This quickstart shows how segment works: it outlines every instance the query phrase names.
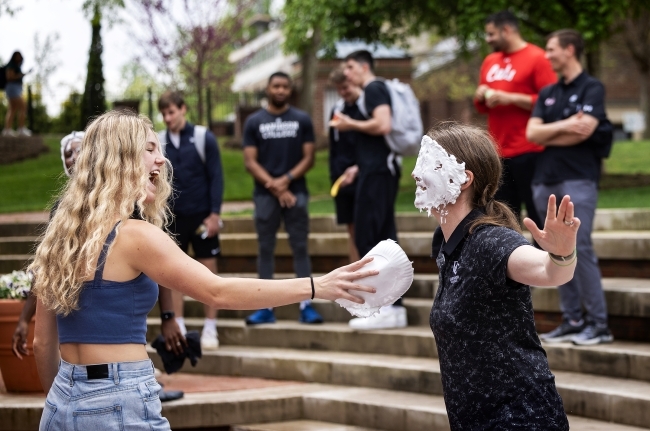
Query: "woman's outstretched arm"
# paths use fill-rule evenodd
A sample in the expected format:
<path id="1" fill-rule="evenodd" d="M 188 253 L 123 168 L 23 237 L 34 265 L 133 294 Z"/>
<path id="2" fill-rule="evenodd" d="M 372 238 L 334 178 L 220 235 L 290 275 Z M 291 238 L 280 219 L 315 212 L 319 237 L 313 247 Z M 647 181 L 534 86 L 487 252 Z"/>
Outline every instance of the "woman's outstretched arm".
<path id="1" fill-rule="evenodd" d="M 160 229 L 144 221 L 128 220 L 121 229 L 120 234 L 123 242 L 120 248 L 125 254 L 126 261 L 136 270 L 144 273 L 159 284 L 183 293 L 217 309 L 256 309 L 281 306 L 311 298 L 312 290 L 310 279 L 268 280 L 233 278 L 222 278 L 215 275 L 204 266 L 188 256 Z M 330 300 L 342 298 L 358 303 L 363 303 L 362 299 L 354 295 L 354 290 L 374 293 L 375 289 L 359 284 L 362 278 L 377 274 L 377 271 L 362 270 L 363 266 L 372 259 L 366 259 L 337 269 L 323 276 L 314 278 L 315 297 Z"/>
<path id="2" fill-rule="evenodd" d="M 533 221 L 527 218 L 523 221 L 537 243 L 544 251 L 528 246 L 519 247 L 512 252 L 508 261 L 507 274 L 508 278 L 524 284 L 536 286 L 557 286 L 572 280 L 578 258 L 571 255 L 576 251 L 576 242 L 577 232 L 580 225 L 580 220 L 574 216 L 574 207 L 569 196 L 564 196 L 558 209 L 556 205 L 556 197 L 551 195 L 548 201 L 547 214 L 543 231 L 539 230 Z M 549 253 L 557 256 L 568 257 L 566 261 L 556 258 L 552 258 Z"/>

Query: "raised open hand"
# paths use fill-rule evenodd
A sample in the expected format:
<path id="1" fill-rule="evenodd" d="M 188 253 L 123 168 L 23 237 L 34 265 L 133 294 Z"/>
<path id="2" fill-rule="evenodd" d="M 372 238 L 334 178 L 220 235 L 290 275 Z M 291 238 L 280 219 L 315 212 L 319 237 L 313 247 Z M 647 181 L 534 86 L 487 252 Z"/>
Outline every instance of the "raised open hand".
<path id="1" fill-rule="evenodd" d="M 356 303 L 363 304 L 364 300 L 349 292 L 354 290 L 375 293 L 377 289 L 355 283 L 359 280 L 380 273 L 376 270 L 368 270 L 362 271 L 363 266 L 374 259 L 371 257 L 366 257 L 356 262 L 339 268 L 323 276 L 314 279 L 315 285 L 315 297 L 333 301 L 337 299 L 346 299 Z"/>
<path id="2" fill-rule="evenodd" d="M 560 204 L 559 208 L 557 208 L 555 195 L 550 195 L 548 202 L 547 213 L 543 230 L 539 230 L 533 221 L 529 218 L 524 218 L 524 223 L 539 246 L 546 251 L 559 256 L 567 256 L 571 254 L 576 246 L 576 238 L 578 229 L 580 225 L 580 220 L 574 216 L 574 205 L 570 200 L 570 196 L 564 196 Z"/>

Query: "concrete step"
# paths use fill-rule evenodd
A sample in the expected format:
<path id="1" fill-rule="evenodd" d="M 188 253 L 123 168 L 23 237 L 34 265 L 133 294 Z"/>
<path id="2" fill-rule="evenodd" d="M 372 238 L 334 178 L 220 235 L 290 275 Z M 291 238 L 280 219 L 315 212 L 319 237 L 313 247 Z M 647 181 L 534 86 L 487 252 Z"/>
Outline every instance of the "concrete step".
<path id="1" fill-rule="evenodd" d="M 650 231 L 602 231 L 604 232 L 593 232 L 592 239 L 597 256 L 601 259 L 640 260 L 650 260 Z M 312 232 L 309 237 L 309 251 L 312 256 L 348 256 L 348 238 L 346 233 L 322 233 Z M 222 253 L 227 256 L 257 256 L 257 235 L 253 233 L 220 234 Z M 429 257 L 431 253 L 431 243 L 433 230 L 410 232 L 401 231 L 397 234 L 400 245 L 409 257 Z M 279 232 L 275 255 L 282 256 L 291 256 L 292 252 L 288 240 L 288 234 Z"/>
<path id="2" fill-rule="evenodd" d="M 650 231 L 603 231 L 593 233 L 592 238 L 603 275 L 609 277 L 637 277 L 650 278 Z M 315 272 L 325 272 L 347 263 L 348 249 L 348 238 L 346 233 L 337 232 L 323 233 L 314 232 L 309 235 L 309 249 L 312 262 L 312 267 Z M 222 254 L 220 258 L 221 266 L 228 268 L 230 272 L 255 272 L 258 249 L 257 237 L 255 233 L 223 233 L 221 237 Z M 398 235 L 400 244 L 412 261 L 417 273 L 436 273 L 438 268 L 430 257 L 432 230 L 418 232 L 402 232 Z M 286 233 L 279 233 L 275 256 L 277 272 L 289 272 L 292 267 L 292 254 Z M 0 255 L 25 255 L 31 251 L 36 237 L 21 236 L 17 239 L 5 239 L 0 250 Z"/>
<path id="3" fill-rule="evenodd" d="M 597 209 L 594 221 L 594 231 L 650 230 L 650 209 Z M 41 233 L 48 218 L 47 212 L 21 217 L 3 217 L 0 221 L 0 237 L 15 236 L 36 236 Z M 401 213 L 396 215 L 397 232 L 433 232 L 437 225 L 436 219 L 417 213 Z M 310 231 L 316 233 L 346 233 L 345 226 L 336 224 L 335 215 L 319 215 L 310 217 Z M 255 232 L 252 216 L 225 216 L 222 233 L 226 234 L 239 233 L 251 233 Z"/>
<path id="4" fill-rule="evenodd" d="M 220 343 L 224 345 L 265 347 L 365 353 L 369 353 L 423 357 L 436 357 L 437 353 L 434 339 L 430 328 L 423 326 L 415 326 L 399 329 L 367 331 L 363 332 L 353 330 L 345 323 L 328 323 L 313 325 L 302 324 L 296 321 L 278 321 L 277 323 L 252 326 L 246 326 L 242 319 L 219 319 L 218 328 Z M 147 340 L 151 341 L 160 334 L 160 318 L 148 318 Z M 185 319 L 188 330 L 202 330 L 203 319 Z"/>
<path id="5" fill-rule="evenodd" d="M 33 256 L 31 255 L 0 255 L 0 274 L 4 274 L 9 273 L 15 270 L 24 270 L 31 260 Z"/>
<path id="6" fill-rule="evenodd" d="M 162 404 L 162 413 L 170 422 L 172 429 L 206 429 L 231 426 L 233 430 L 240 424 L 260 423 L 264 426 L 281 423 L 312 423 L 316 421 L 329 424 L 333 422 L 355 428 L 342 428 L 348 431 L 372 430 L 409 431 L 448 431 L 449 427 L 442 396 L 417 394 L 366 388 L 350 388 L 330 385 L 298 384 L 267 388 L 218 392 L 188 393 L 182 399 Z M 0 394 L 0 429 L 7 431 L 37 430 L 41 417 L 45 396 Z M 639 431 L 648 429 L 594 420 L 575 416 L 568 416 L 572 431 Z M 243 428 L 245 430 L 263 429 L 288 431 L 292 428 Z M 293 428 L 298 430 L 318 429 L 325 431 L 334 431 L 340 428 Z"/>
<path id="7" fill-rule="evenodd" d="M 36 238 L 31 236 L 13 236 L 11 237 L 0 237 L 0 255 L 31 255 L 35 250 Z"/>
<path id="8" fill-rule="evenodd" d="M 406 357 L 402 355 L 386 355 L 356 354 L 337 352 L 319 352 L 299 350 L 238 348 L 225 348 L 206 354 L 195 368 L 186 367 L 183 371 L 204 374 L 218 374 L 331 384 L 349 387 L 387 390 L 401 394 L 443 395 L 438 359 Z M 554 370 L 556 384 L 568 413 L 594 419 L 636 426 L 650 426 L 650 382 Z M 343 423 L 357 425 L 365 424 L 352 422 L 347 419 Z M 153 362 L 159 362 L 156 354 L 152 354 Z M 395 408 L 394 399 L 389 399 L 393 408 Z"/>
<path id="9" fill-rule="evenodd" d="M 242 425 L 236 425 L 231 427 L 231 431 L 377 431 L 379 430 L 363 427 L 351 426 L 322 421 L 306 420 L 298 420 L 294 421 L 289 421 L 269 423 L 265 423 Z"/>
<path id="10" fill-rule="evenodd" d="M 248 327 L 240 320 L 220 319 L 218 325 L 220 343 L 223 347 L 217 354 L 227 354 L 231 349 L 238 354 L 248 349 L 264 353 L 269 348 L 272 355 L 278 353 L 274 349 L 291 349 L 317 355 L 325 354 L 340 355 L 340 358 L 358 358 L 354 354 L 371 355 L 379 355 L 410 356 L 409 361 L 427 360 L 438 357 L 434 339 L 430 329 L 424 326 L 399 329 L 371 331 L 355 331 L 341 323 L 327 323 L 320 325 L 305 325 L 292 321 L 280 321 L 276 324 Z M 642 343 L 615 341 L 614 343 L 591 346 L 575 346 L 570 343 L 544 344 L 550 366 L 554 370 L 583 373 L 650 382 L 650 343 Z M 150 319 L 149 337 L 150 341 L 159 334 L 159 318 Z M 202 319 L 186 319 L 188 329 L 202 330 Z"/>

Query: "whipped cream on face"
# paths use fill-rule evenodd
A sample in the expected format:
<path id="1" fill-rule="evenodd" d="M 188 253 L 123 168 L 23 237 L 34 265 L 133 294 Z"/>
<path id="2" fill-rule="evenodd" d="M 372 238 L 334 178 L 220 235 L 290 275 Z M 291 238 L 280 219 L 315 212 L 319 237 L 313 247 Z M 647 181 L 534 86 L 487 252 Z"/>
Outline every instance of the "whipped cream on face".
<path id="1" fill-rule="evenodd" d="M 419 154 L 412 175 L 416 182 L 415 200 L 414 204 L 420 211 L 426 210 L 429 216 L 434 209 L 442 216 L 440 222 L 444 224 L 444 217 L 447 212 L 444 208 L 449 204 L 454 204 L 461 193 L 461 185 L 468 180 L 465 170 L 465 163 L 458 163 L 454 155 L 449 155 L 445 149 L 425 134 L 422 139 Z"/>

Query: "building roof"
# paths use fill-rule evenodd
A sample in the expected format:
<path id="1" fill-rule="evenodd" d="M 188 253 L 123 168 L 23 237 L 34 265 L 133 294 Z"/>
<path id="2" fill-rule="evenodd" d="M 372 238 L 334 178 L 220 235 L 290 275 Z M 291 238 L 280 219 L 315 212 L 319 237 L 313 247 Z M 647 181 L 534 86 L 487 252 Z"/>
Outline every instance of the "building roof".
<path id="1" fill-rule="evenodd" d="M 432 49 L 424 56 L 424 59 L 419 62 L 412 77 L 417 78 L 430 72 L 439 69 L 452 62 L 457 58 L 463 47 L 456 37 L 450 37 L 442 40 L 434 45 Z M 466 49 L 472 51 L 478 48 L 478 44 L 475 42 L 469 42 Z"/>
<path id="2" fill-rule="evenodd" d="M 380 43 L 368 43 L 358 40 L 347 40 L 343 41 L 335 42 L 336 58 L 341 59 L 345 58 L 349 54 L 355 51 L 362 50 L 366 50 L 370 52 L 375 59 L 393 59 L 406 58 L 410 57 L 407 51 L 396 46 L 390 46 L 390 47 Z M 322 50 L 318 54 L 319 58 L 323 57 L 326 51 Z"/>

